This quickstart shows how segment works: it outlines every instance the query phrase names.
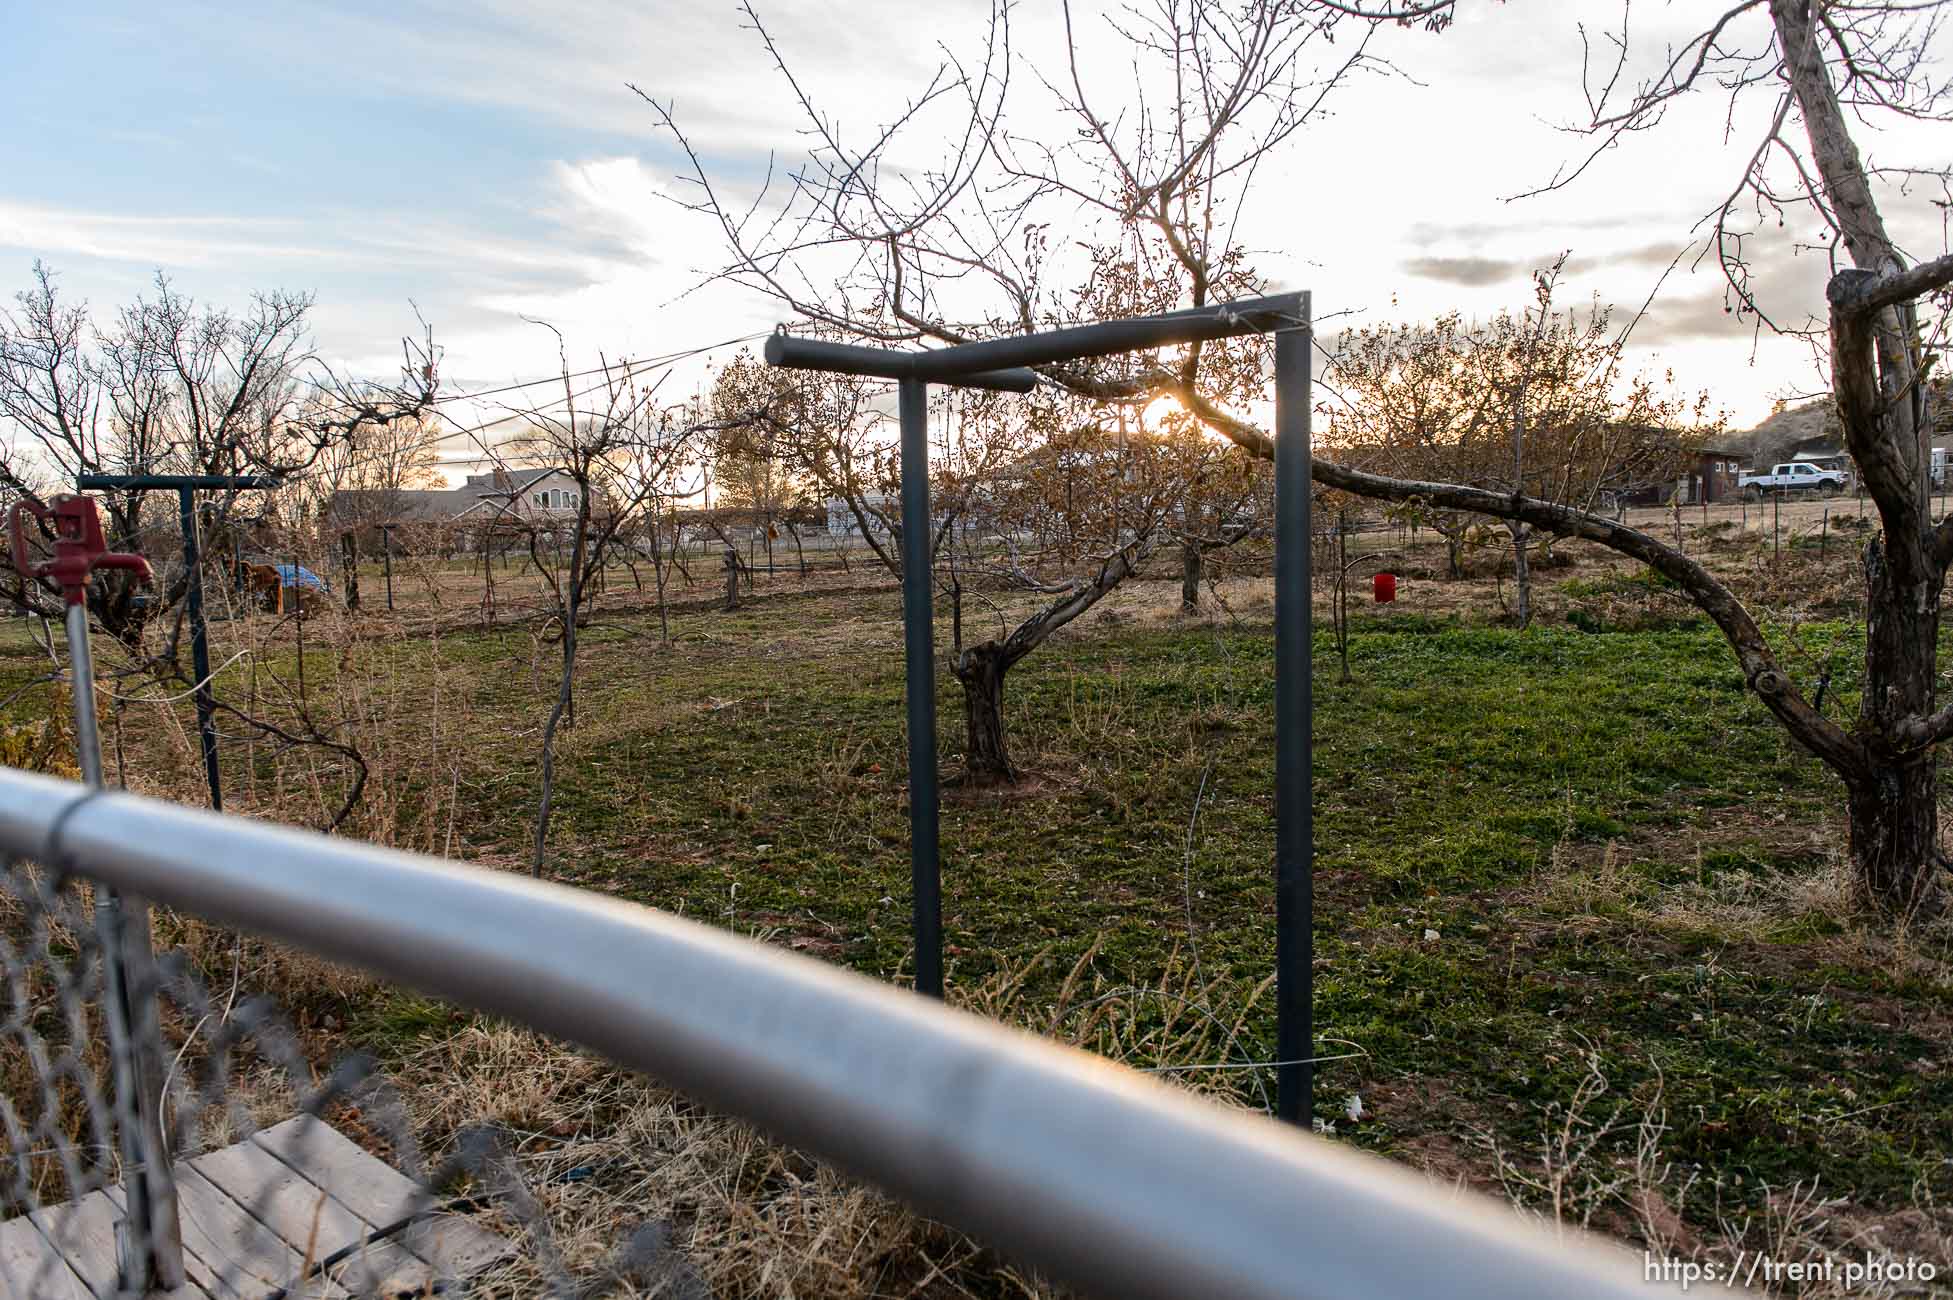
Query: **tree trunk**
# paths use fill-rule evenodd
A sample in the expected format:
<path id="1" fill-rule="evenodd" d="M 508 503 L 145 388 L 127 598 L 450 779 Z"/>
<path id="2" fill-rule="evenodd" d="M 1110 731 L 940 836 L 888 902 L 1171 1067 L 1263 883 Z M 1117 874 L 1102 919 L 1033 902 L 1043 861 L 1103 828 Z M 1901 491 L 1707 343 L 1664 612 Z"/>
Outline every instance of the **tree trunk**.
<path id="1" fill-rule="evenodd" d="M 358 571 L 358 551 L 356 537 L 352 531 L 341 534 L 341 544 L 344 574 L 344 585 L 345 605 L 348 611 L 357 611 L 359 604 Z"/>
<path id="2" fill-rule="evenodd" d="M 585 547 L 588 524 L 587 513 L 580 511 L 576 527 L 572 568 L 569 575 L 564 613 L 561 670 L 558 694 L 544 728 L 541 759 L 541 787 L 533 841 L 532 877 L 541 879 L 545 863 L 547 839 L 553 804 L 555 765 L 555 744 L 559 726 L 575 726 L 575 705 L 574 688 L 579 614 L 584 592 Z"/>
<path id="3" fill-rule="evenodd" d="M 1862 900 L 1888 913 L 1936 912 L 1941 904 L 1941 873 L 1945 860 L 1939 849 L 1935 746 L 1918 747 L 1894 741 L 1904 720 L 1933 713 L 1940 589 L 1923 546 L 1875 539 L 1866 546 L 1867 636 L 1865 688 L 1861 697 L 1859 733 L 1868 740 L 1865 770 L 1847 776 L 1851 855 Z"/>
<path id="4" fill-rule="evenodd" d="M 795 522 L 789 519 L 787 525 L 796 549 L 796 559 L 800 577 L 805 580 L 809 572 L 801 537 Z"/>
<path id="5" fill-rule="evenodd" d="M 1869 777 L 1848 782 L 1849 846 L 1862 903 L 1891 913 L 1932 915 L 1941 906 L 1941 872 L 1945 866 L 1938 842 L 1937 761 L 1931 757 L 1908 764 L 1875 769 Z"/>
<path id="6" fill-rule="evenodd" d="M 1447 547 L 1447 557 L 1448 575 L 1451 579 L 1460 580 L 1465 577 L 1462 561 L 1462 533 L 1458 532 L 1445 531 L 1441 533 Z"/>
<path id="7" fill-rule="evenodd" d="M 999 643 L 992 641 L 967 648 L 959 655 L 953 670 L 964 690 L 968 736 L 966 758 L 966 781 L 971 785 L 1013 784 L 1019 777 L 1008 756 L 1002 711 L 1003 687 L 1009 664 Z"/>
<path id="8" fill-rule="evenodd" d="M 1183 565 L 1181 600 L 1182 613 L 1195 614 L 1199 612 L 1199 597 L 1204 568 L 1204 553 L 1198 542 L 1184 541 L 1181 548 Z"/>
<path id="9" fill-rule="evenodd" d="M 1523 630 L 1529 626 L 1532 614 L 1531 601 L 1531 583 L 1528 553 L 1529 530 L 1521 526 L 1512 526 L 1511 531 L 1514 562 L 1515 592 L 1514 617 L 1518 627 Z"/>

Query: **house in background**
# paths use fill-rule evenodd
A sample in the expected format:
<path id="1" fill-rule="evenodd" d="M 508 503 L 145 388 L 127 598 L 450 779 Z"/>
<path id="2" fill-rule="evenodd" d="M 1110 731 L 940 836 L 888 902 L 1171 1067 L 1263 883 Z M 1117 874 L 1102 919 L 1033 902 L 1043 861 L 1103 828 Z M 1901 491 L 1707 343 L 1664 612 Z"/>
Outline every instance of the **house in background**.
<path id="1" fill-rule="evenodd" d="M 1943 490 L 1953 485 L 1953 432 L 1943 432 L 1933 436 L 1931 447 L 1931 484 L 1936 491 Z"/>
<path id="2" fill-rule="evenodd" d="M 1714 504 L 1734 497 L 1743 459 L 1738 452 L 1723 448 L 1703 448 L 1695 452 L 1676 487 L 1682 504 L 1695 505 Z"/>
<path id="3" fill-rule="evenodd" d="M 826 529 L 832 538 L 851 540 L 861 535 L 857 518 L 844 497 L 834 497 L 825 501 Z M 891 517 L 900 517 L 900 501 L 890 494 L 864 493 L 862 499 L 869 527 L 879 536 L 887 532 L 876 512 L 880 511 Z"/>
<path id="4" fill-rule="evenodd" d="M 376 546 L 382 529 L 444 534 L 490 530 L 499 524 L 521 529 L 571 524 L 577 516 L 582 489 L 570 475 L 558 468 L 527 467 L 496 470 L 467 476 L 459 487 L 440 489 L 351 489 L 334 492 L 327 505 L 320 526 L 329 539 L 355 533 L 361 547 Z"/>

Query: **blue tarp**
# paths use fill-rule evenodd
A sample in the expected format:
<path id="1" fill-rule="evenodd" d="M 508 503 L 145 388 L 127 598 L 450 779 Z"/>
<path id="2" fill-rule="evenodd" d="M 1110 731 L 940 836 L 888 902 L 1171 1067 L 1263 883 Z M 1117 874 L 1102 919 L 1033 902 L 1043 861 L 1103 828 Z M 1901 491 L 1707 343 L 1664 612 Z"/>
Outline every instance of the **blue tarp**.
<path id="1" fill-rule="evenodd" d="M 278 575 L 281 585 L 287 587 L 306 587 L 330 594 L 329 585 L 305 567 L 292 564 L 275 564 L 271 566 Z"/>

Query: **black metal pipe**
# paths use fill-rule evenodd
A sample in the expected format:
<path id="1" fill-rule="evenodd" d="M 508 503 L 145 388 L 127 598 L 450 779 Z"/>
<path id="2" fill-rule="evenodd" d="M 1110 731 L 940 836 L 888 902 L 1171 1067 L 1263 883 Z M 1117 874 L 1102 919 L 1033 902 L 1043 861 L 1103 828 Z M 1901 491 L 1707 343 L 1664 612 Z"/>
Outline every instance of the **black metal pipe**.
<path id="1" fill-rule="evenodd" d="M 963 374 L 1045 364 L 1279 330 L 1306 323 L 1305 294 L 1288 293 L 1254 299 L 1199 307 L 1153 316 L 1106 321 L 1087 325 L 957 345 L 927 354 L 918 371 L 923 378 L 948 382 Z"/>
<path id="2" fill-rule="evenodd" d="M 393 586 L 391 576 L 391 534 L 392 524 L 381 524 L 381 529 L 383 540 L 383 562 L 385 572 L 387 607 L 390 612 L 394 609 Z"/>
<path id="3" fill-rule="evenodd" d="M 884 350 L 776 334 L 766 342 L 765 358 L 776 365 L 896 378 L 917 378 L 932 382 L 1020 391 L 1029 389 L 990 381 L 1024 374 L 1019 368 L 1284 329 L 1306 320 L 1305 294 L 1296 292 L 1153 315 L 963 344 L 926 352 Z"/>
<path id="4" fill-rule="evenodd" d="M 768 338 L 763 350 L 767 362 L 774 366 L 902 380 L 921 377 L 918 369 L 942 353 L 902 351 L 858 346 L 776 332 Z M 995 372 L 967 374 L 941 381 L 965 387 L 1022 393 L 1034 390 L 1039 378 L 1028 369 Z"/>
<path id="5" fill-rule="evenodd" d="M 928 482 L 927 383 L 917 379 L 903 379 L 899 390 L 903 589 L 909 765 L 915 986 L 918 993 L 938 998 L 943 996 L 936 733 L 932 599 L 932 530 Z"/>
<path id="6" fill-rule="evenodd" d="M 172 490 L 177 492 L 188 584 L 187 605 L 195 678 L 194 697 L 211 809 L 222 811 L 221 783 L 214 718 L 197 524 L 193 495 L 196 491 L 229 490 L 270 490 L 281 486 L 277 476 L 258 475 L 79 474 L 76 479 L 78 490 Z"/>
<path id="7" fill-rule="evenodd" d="M 275 476 L 175 475 L 139 475 L 81 474 L 76 477 L 79 490 L 107 490 L 124 489 L 147 490 L 265 490 L 278 488 L 283 480 Z"/>
<path id="8" fill-rule="evenodd" d="M 1310 523 L 1311 307 L 1306 291 L 915 353 L 875 349 L 775 333 L 765 345 L 766 360 L 773 365 L 899 379 L 902 453 L 903 571 L 909 734 L 916 989 L 939 997 L 942 989 L 940 899 L 926 412 L 927 383 L 1025 390 L 1023 367 L 1255 333 L 1276 331 L 1276 655 L 1277 833 L 1276 837 L 1278 1117 L 1305 1125 L 1312 1114 L 1312 904 Z"/>
<path id="9" fill-rule="evenodd" d="M 222 812 L 221 785 L 214 717 L 214 703 L 209 679 L 210 673 L 193 485 L 178 486 L 180 519 L 188 581 L 188 618 L 190 626 L 195 680 L 194 696 L 211 809 Z"/>
<path id="10" fill-rule="evenodd" d="M 1277 1058 L 1277 1118 L 1306 1126 L 1312 1118 L 1313 1071 L 1312 992 L 1312 699 L 1310 406 L 1311 397 L 1309 304 L 1305 295 L 1299 305 L 1300 326 L 1276 333 L 1275 488 L 1276 976 Z"/>

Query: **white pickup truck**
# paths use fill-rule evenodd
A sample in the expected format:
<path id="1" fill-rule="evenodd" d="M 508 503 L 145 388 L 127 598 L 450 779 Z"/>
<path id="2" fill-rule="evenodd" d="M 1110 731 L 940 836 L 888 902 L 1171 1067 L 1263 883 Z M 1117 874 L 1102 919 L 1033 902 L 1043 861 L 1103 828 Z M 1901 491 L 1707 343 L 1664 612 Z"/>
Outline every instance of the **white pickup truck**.
<path id="1" fill-rule="evenodd" d="M 1805 491 L 1832 494 L 1842 493 L 1848 484 L 1843 471 L 1824 468 L 1808 462 L 1777 463 L 1768 473 L 1742 475 L 1738 481 L 1738 488 L 1753 500 L 1774 492 Z"/>

